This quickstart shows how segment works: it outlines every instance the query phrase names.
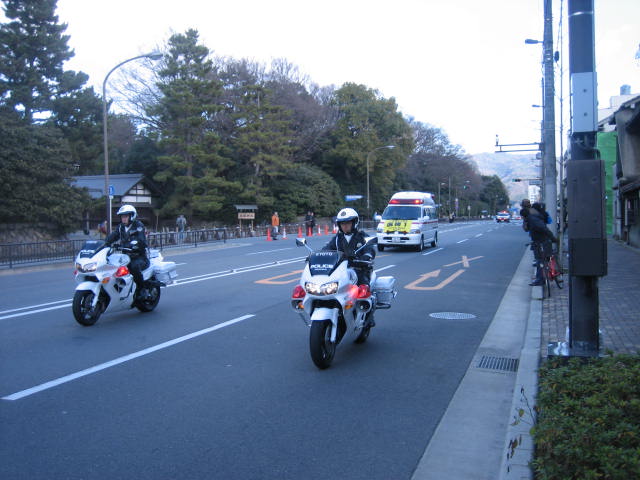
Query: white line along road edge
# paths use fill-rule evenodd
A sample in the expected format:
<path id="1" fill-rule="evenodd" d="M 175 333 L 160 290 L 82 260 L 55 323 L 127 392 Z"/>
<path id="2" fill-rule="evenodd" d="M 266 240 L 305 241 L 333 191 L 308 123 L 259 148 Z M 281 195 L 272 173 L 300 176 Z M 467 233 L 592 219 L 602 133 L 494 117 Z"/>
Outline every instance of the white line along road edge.
<path id="1" fill-rule="evenodd" d="M 77 379 L 137 358 L 191 339 L 254 317 L 254 314 L 248 314 L 216 325 L 148 348 L 115 359 L 95 366 L 39 385 L 25 390 L 20 391 L 2 398 L 2 400 L 7 400 L 14 401 Z"/>

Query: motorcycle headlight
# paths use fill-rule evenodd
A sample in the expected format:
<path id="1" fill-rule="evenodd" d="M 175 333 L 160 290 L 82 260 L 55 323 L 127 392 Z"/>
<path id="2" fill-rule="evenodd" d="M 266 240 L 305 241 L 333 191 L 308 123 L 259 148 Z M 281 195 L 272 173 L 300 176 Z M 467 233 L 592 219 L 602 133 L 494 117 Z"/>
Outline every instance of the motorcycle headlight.
<path id="1" fill-rule="evenodd" d="M 97 267 L 97 263 L 96 262 L 92 262 L 84 265 L 80 264 L 81 263 L 76 263 L 76 267 L 78 271 L 85 273 L 88 272 L 92 272 L 96 271 Z"/>
<path id="2" fill-rule="evenodd" d="M 310 282 L 305 282 L 305 288 L 306 292 L 313 295 L 330 295 L 336 293 L 338 289 L 338 282 L 331 282 L 323 284 L 318 284 Z"/>

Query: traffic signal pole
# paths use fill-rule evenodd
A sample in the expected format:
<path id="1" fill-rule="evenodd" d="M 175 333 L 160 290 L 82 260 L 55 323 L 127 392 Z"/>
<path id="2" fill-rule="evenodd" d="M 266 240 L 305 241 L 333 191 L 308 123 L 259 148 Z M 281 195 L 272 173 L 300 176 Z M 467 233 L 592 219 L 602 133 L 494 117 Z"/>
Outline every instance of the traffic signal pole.
<path id="1" fill-rule="evenodd" d="M 569 356 L 593 357 L 599 355 L 599 300 L 598 277 L 607 275 L 606 240 L 604 226 L 604 168 L 596 145 L 597 117 L 597 99 L 594 45 L 594 15 L 593 0 L 568 0 L 570 74 L 572 110 L 570 148 L 570 155 L 567 165 L 567 195 L 569 266 Z"/>

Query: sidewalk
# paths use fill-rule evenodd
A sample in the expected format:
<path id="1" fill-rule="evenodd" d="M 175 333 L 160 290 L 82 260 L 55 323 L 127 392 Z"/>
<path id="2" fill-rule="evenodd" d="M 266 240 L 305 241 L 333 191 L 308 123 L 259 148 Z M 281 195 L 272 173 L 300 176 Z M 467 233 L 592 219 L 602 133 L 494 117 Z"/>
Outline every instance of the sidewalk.
<path id="1" fill-rule="evenodd" d="M 640 251 L 608 237 L 607 246 L 608 275 L 599 279 L 599 326 L 602 341 L 601 352 L 605 353 L 610 350 L 618 354 L 640 354 L 640 304 L 638 296 L 640 292 Z M 569 291 L 568 276 L 565 275 L 565 289 L 559 290 L 553 285 L 551 298 L 543 300 L 542 317 L 542 330 L 540 352 L 544 359 L 547 355 L 547 343 L 552 342 L 567 342 L 567 330 L 569 323 Z"/>
<path id="2" fill-rule="evenodd" d="M 530 480 L 534 477 L 528 464 L 533 454 L 533 441 L 529 434 L 530 424 L 525 418 L 516 425 L 512 425 L 518 409 L 534 408 L 537 392 L 537 373 L 540 364 L 547 356 L 549 342 L 566 342 L 569 322 L 569 277 L 565 274 L 564 290 L 553 284 L 551 297 L 543 300 L 541 287 L 528 287 L 533 272 L 531 251 L 526 251 L 495 316 L 451 402 L 442 418 L 413 475 L 412 480 Z M 609 238 L 607 242 L 608 256 L 608 275 L 599 280 L 599 325 L 602 340 L 601 351 L 605 355 L 609 351 L 619 354 L 640 354 L 640 303 L 637 296 L 640 291 L 640 251 Z M 482 360 L 488 356 L 501 360 L 517 360 L 515 371 L 507 368 L 490 370 L 482 366 Z M 513 457 L 507 460 L 509 442 L 517 438 L 520 442 Z"/>

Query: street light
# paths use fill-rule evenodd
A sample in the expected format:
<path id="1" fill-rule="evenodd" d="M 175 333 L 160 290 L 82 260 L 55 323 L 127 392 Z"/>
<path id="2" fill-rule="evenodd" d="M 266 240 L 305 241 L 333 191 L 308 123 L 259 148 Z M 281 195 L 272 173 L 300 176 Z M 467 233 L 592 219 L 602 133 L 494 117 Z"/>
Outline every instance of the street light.
<path id="1" fill-rule="evenodd" d="M 367 214 L 369 217 L 370 211 L 370 179 L 369 181 L 370 175 L 370 157 L 375 151 L 383 149 L 391 149 L 395 148 L 395 145 L 388 145 L 379 147 L 372 150 L 368 153 L 366 158 L 367 178 L 366 192 L 367 200 Z"/>
<path id="2" fill-rule="evenodd" d="M 131 61 L 143 58 L 148 58 L 155 61 L 162 58 L 162 53 L 155 52 L 144 54 L 130 58 L 121 62 L 111 69 L 104 78 L 102 90 L 103 118 L 104 159 L 104 192 L 107 199 L 107 227 L 106 225 L 107 234 L 111 232 L 112 219 L 111 196 L 109 189 L 109 169 L 108 146 L 108 130 L 107 125 L 108 121 L 107 112 L 106 87 L 107 81 L 110 75 L 118 68 Z"/>

